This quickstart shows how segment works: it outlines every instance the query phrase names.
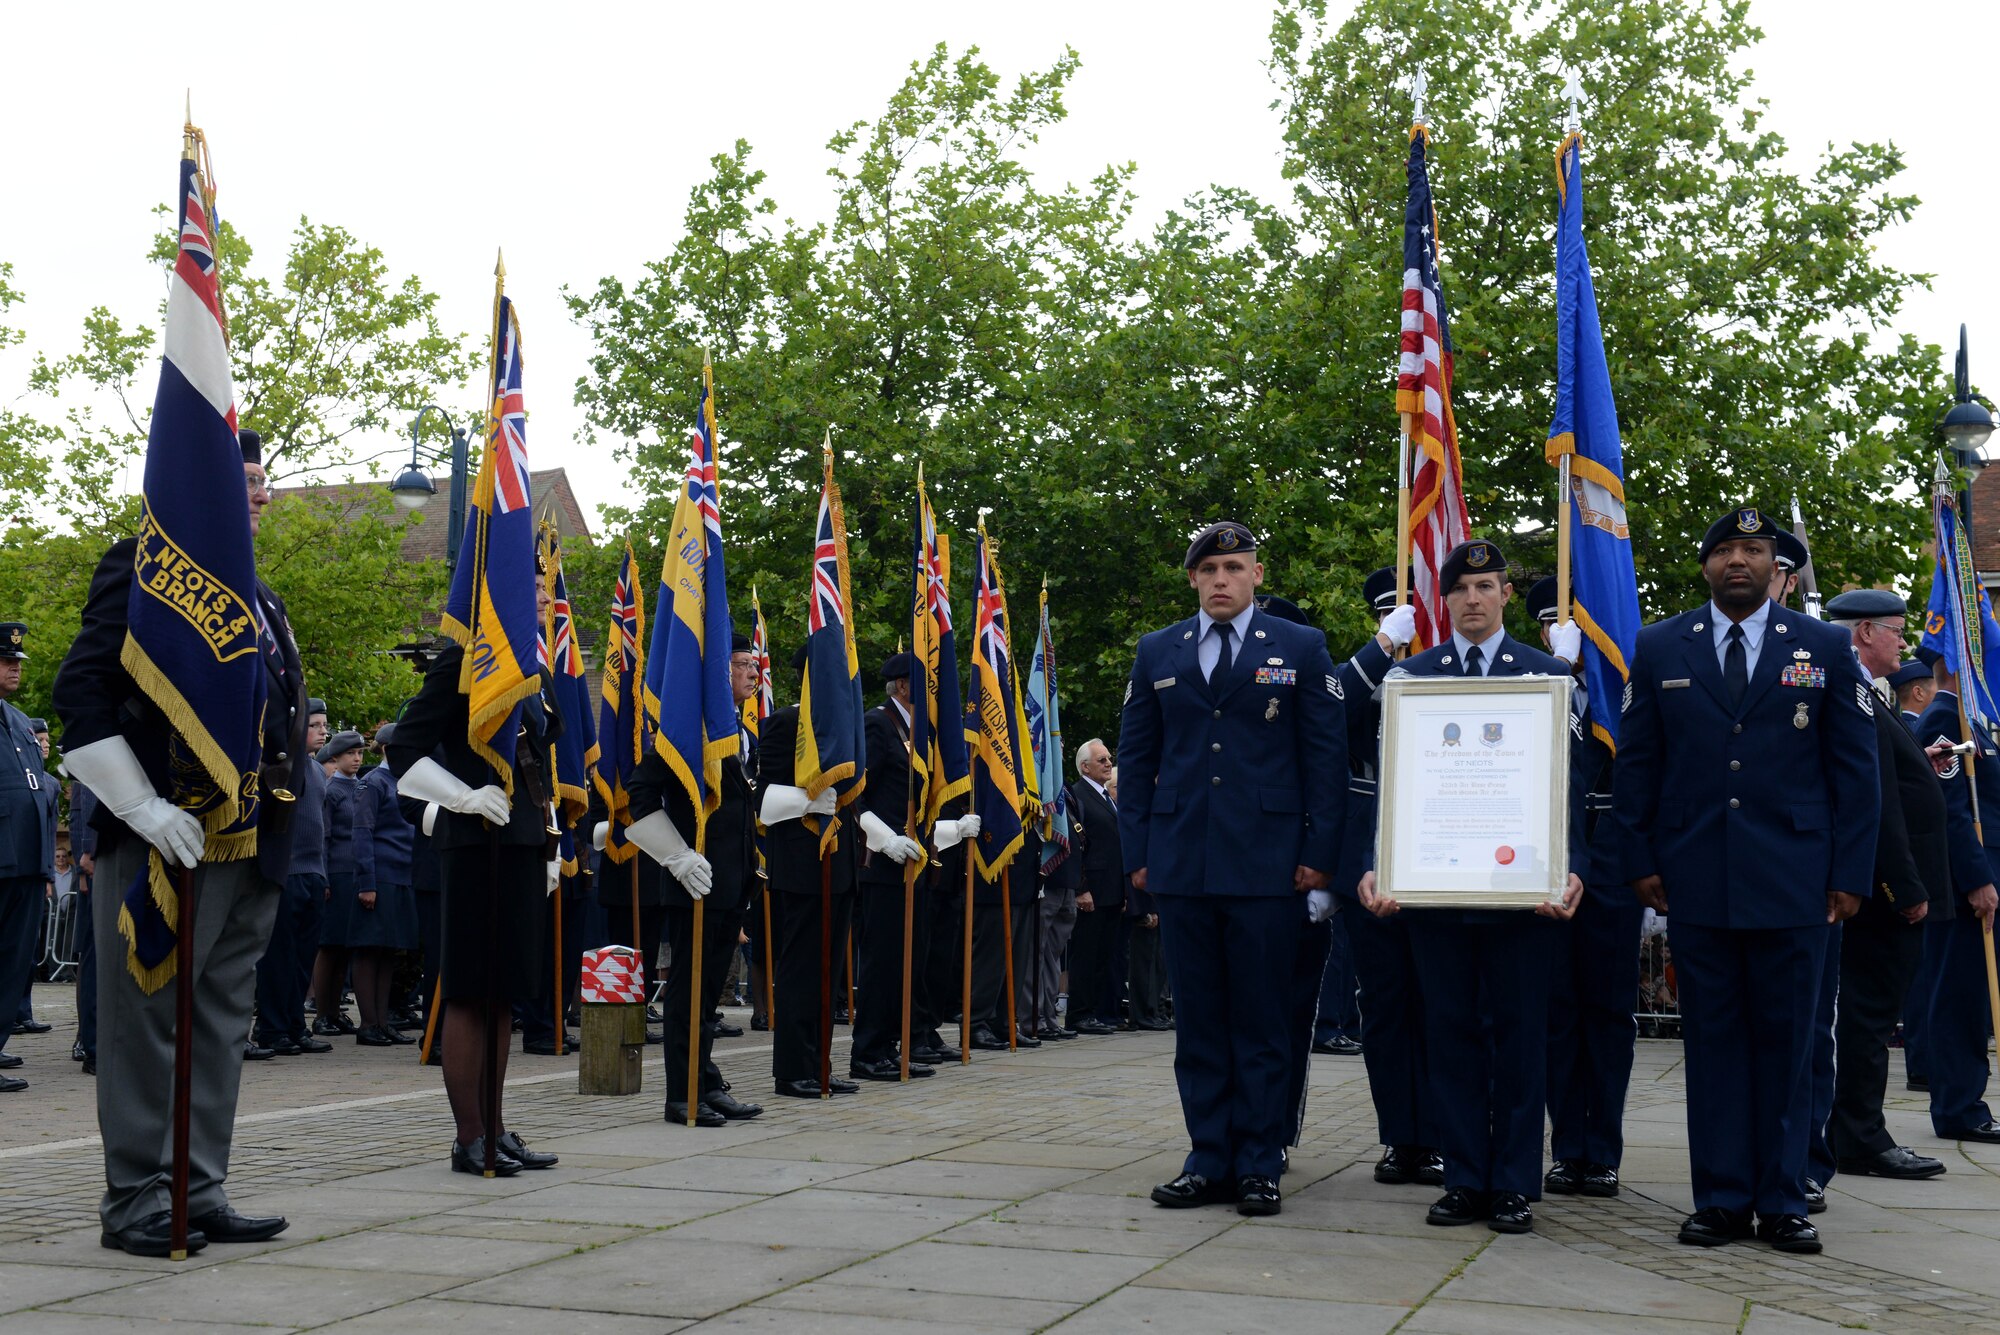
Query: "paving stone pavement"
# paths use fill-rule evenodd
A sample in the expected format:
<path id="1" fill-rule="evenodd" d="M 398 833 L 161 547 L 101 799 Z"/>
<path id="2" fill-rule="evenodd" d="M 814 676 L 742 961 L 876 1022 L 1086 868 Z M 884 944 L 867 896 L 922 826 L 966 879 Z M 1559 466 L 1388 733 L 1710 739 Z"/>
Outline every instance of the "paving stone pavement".
<path id="1" fill-rule="evenodd" d="M 62 989 L 41 988 L 36 1001 L 57 1032 L 11 1040 L 34 1087 L 0 1106 L 0 1333 L 128 1331 L 164 1323 L 198 1331 L 515 1332 L 815 1331 L 921 1335 L 925 1331 L 1469 1333 L 1702 1332 L 1784 1335 L 1810 1331 L 2000 1331 L 2000 1147 L 1939 1143 L 1896 1067 L 1889 1121 L 1898 1139 L 1946 1158 L 1950 1172 L 1928 1184 L 1837 1178 L 1821 1257 L 1784 1257 L 1754 1243 L 1707 1251 L 1678 1247 L 1673 1231 L 1689 1206 L 1678 1043 L 1642 1040 L 1627 1121 L 1626 1191 L 1617 1201 L 1544 1200 L 1532 1237 L 1425 1226 L 1429 1189 L 1374 1184 L 1375 1136 L 1359 1059 L 1315 1057 L 1308 1129 L 1287 1176 L 1284 1214 L 1253 1222 L 1225 1209 L 1161 1211 L 1144 1194 L 1178 1169 L 1183 1140 L 1171 1073 L 1172 1035 L 1126 1034 L 989 1056 L 904 1087 L 876 1085 L 826 1104 L 768 1097 L 768 1047 L 756 1033 L 724 1045 L 719 1062 L 742 1096 L 765 1102 L 764 1118 L 714 1131 L 662 1124 L 657 1057 L 637 1098 L 577 1096 L 573 1060 L 515 1057 L 507 1099 L 511 1123 L 563 1160 L 557 1169 L 492 1182 L 445 1171 L 450 1126 L 438 1080 L 403 1051 L 360 1049 L 249 1066 L 230 1187 L 239 1210 L 288 1214 L 292 1230 L 266 1245 L 211 1248 L 186 1264 L 131 1258 L 99 1247 L 94 1204 L 102 1180 L 91 1083 L 68 1060 Z"/>

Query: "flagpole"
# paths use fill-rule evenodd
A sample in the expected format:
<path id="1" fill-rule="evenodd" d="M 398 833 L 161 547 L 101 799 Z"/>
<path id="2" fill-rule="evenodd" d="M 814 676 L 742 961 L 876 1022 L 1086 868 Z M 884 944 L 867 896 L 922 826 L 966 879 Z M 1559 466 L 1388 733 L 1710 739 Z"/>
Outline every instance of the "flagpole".
<path id="1" fill-rule="evenodd" d="M 1571 618 L 1572 594 L 1572 542 L 1571 467 L 1572 451 L 1565 451 L 1558 461 L 1557 602 L 1557 625 L 1567 625 Z M 1580 101 L 1583 91 L 1576 76 L 1572 72 L 1564 89 L 1569 108 L 1565 126 L 1567 135 L 1581 135 Z M 1560 319 L 1561 301 L 1559 293 L 1557 305 Z"/>
<path id="2" fill-rule="evenodd" d="M 1401 412 L 1400 417 L 1395 571 L 1397 607 L 1408 605 L 1410 592 L 1409 571 L 1412 541 L 1411 526 L 1412 412 Z M 1417 71 L 1412 84 L 1413 107 L 1412 120 L 1413 132 L 1426 124 L 1424 102 L 1427 89 L 1427 77 L 1421 67 Z M 1407 645 L 1394 650 L 1398 660 L 1407 653 Z"/>
<path id="3" fill-rule="evenodd" d="M 698 1094 L 701 1061 L 700 1034 L 703 1021 L 702 988 L 703 959 L 705 952 L 704 927 L 705 897 L 696 897 L 693 904 L 692 933 L 690 948 L 690 988 L 688 1034 L 687 1083 L 684 1090 L 686 1125 L 691 1128 L 696 1126 L 700 1102 Z"/>
<path id="4" fill-rule="evenodd" d="M 419 1053 L 421 1065 L 429 1065 L 434 1049 L 434 1044 L 439 1025 L 442 1006 L 442 973 L 435 982 L 426 1018 L 425 1034 Z"/>
<path id="5" fill-rule="evenodd" d="M 553 891 L 553 906 L 554 918 L 553 937 L 554 947 L 553 1006 L 555 1022 L 555 1045 L 557 1057 L 566 1056 L 566 996 L 563 984 L 565 973 L 563 962 L 563 901 L 562 876 L 559 868 L 556 886 Z"/>
<path id="6" fill-rule="evenodd" d="M 762 904 L 764 951 L 766 958 L 766 1024 L 775 1036 L 775 975 L 771 898 L 773 891 L 767 880 L 762 892 Z"/>
<path id="7" fill-rule="evenodd" d="M 484 1159 L 481 1170 L 485 1178 L 497 1178 L 497 1140 L 501 1098 L 496 1050 L 499 1044 L 498 1003 L 489 998 L 484 999 L 484 1050 L 480 1057 Z M 501 335 L 500 320 L 505 278 L 504 254 L 496 247 L 495 292 L 493 307 L 492 379 L 487 403 L 494 403 L 500 381 Z M 489 887 L 500 885 L 500 827 L 489 822 L 485 823 L 489 856 Z M 487 896 L 487 941 L 497 944 L 500 930 L 498 895 L 490 892 Z M 489 405 L 488 437 L 490 443 L 493 427 Z"/>

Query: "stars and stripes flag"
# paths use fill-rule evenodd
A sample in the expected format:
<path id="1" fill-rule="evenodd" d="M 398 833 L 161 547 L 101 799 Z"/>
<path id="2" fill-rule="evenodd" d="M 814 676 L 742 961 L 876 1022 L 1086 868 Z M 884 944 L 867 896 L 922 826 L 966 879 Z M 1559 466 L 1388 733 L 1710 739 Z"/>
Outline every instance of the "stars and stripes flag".
<path id="1" fill-rule="evenodd" d="M 465 648 L 459 689 L 469 697 L 469 747 L 493 766 L 510 795 L 524 705 L 538 696 L 547 659 L 537 612 L 536 540 L 526 440 L 521 329 L 513 302 L 497 291 L 487 442 L 472 493 L 460 555 L 441 621 L 441 629 Z"/>
<path id="2" fill-rule="evenodd" d="M 823 443 L 823 486 L 817 521 L 808 604 L 808 633 L 794 754 L 795 780 L 812 798 L 833 787 L 843 808 L 852 804 L 864 790 L 866 753 L 864 692 L 850 614 L 852 606 L 843 504 L 833 471 L 834 459 L 830 438 Z M 841 821 L 808 816 L 804 820 L 820 835 L 822 852 L 830 848 Z"/>
<path id="3" fill-rule="evenodd" d="M 1440 643 L 1451 634 L 1450 618 L 1438 583 L 1445 555 L 1470 536 L 1457 435 L 1451 402 L 1453 355 L 1448 312 L 1439 271 L 1436 214 L 1427 171 L 1428 130 L 1421 124 L 1412 127 L 1407 169 L 1408 191 L 1404 231 L 1404 263 L 1400 356 L 1396 401 L 1402 424 L 1402 468 L 1410 489 L 1409 538 L 1415 584 L 1411 599 L 1416 611 L 1416 634 L 1412 651 Z"/>
<path id="4" fill-rule="evenodd" d="M 629 538 L 612 597 L 610 626 L 606 641 L 600 687 L 599 748 L 593 775 L 594 786 L 606 809 L 608 828 L 604 852 L 615 864 L 627 864 L 638 850 L 622 836 L 631 822 L 628 784 L 648 745 L 642 696 L 644 679 L 645 611 L 639 592 L 639 572 Z"/>
<path id="5" fill-rule="evenodd" d="M 212 183 L 194 155 L 200 132 L 192 130 L 180 173 L 179 250 L 170 276 L 161 370 L 145 456 L 141 515 L 120 660 L 140 691 L 171 725 L 169 800 L 199 819 L 205 832 L 204 861 L 239 860 L 256 854 L 262 717 L 266 704 L 266 675 L 258 645 L 266 630 L 258 596 L 248 510 L 242 501 L 243 461 L 238 440 L 227 329 L 217 269 Z M 146 993 L 174 978 L 179 898 L 156 849 L 122 895 L 118 926 L 128 945 L 127 967 Z"/>
<path id="6" fill-rule="evenodd" d="M 645 705 L 655 750 L 683 786 L 695 812 L 695 851 L 705 849 L 706 817 L 721 805 L 722 760 L 738 753 L 739 722 L 730 679 L 732 624 L 728 604 L 715 456 L 715 422 L 712 370 L 704 361 L 703 385 L 684 486 L 677 503 L 653 617 L 653 639 L 645 676 Z"/>
<path id="7" fill-rule="evenodd" d="M 916 828 L 906 832 L 920 844 L 926 844 L 946 802 L 969 791 L 970 782 L 952 616 L 949 602 L 947 565 L 920 465 L 917 482 L 912 574 L 911 650 L 916 672 L 912 679 L 911 763 L 916 792 Z"/>

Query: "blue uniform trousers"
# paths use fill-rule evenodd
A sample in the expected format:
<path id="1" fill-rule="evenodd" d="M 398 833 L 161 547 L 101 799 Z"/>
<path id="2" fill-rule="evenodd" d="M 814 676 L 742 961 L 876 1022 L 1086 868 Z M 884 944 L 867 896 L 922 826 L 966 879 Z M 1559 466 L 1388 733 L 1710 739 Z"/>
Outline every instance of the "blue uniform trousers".
<path id="1" fill-rule="evenodd" d="M 1425 1000 L 1410 945 L 1407 913 L 1381 919 L 1343 898 L 1340 916 L 1348 922 L 1353 965 L 1358 984 L 1361 1033 L 1370 1092 L 1377 1116 L 1379 1141 L 1386 1146 L 1436 1148 L 1440 1142 L 1427 1050 L 1424 1017 Z"/>
<path id="2" fill-rule="evenodd" d="M 1836 1017 L 1839 987 L 1842 925 L 1829 925 L 1813 1024 L 1809 1079 L 1810 1091 L 1809 1134 L 1805 1174 L 1823 1188 L 1836 1175 L 1836 1159 L 1827 1136 L 1832 1112 L 1836 1069 Z"/>
<path id="3" fill-rule="evenodd" d="M 1556 925 L 1550 978 L 1547 1103 L 1551 1125 L 1551 1155 L 1556 1159 L 1618 1167 L 1623 1156 L 1622 1119 L 1634 1059 L 1639 963 L 1639 933 L 1644 909 L 1635 901 L 1611 903 L 1587 894 L 1570 922 Z"/>
<path id="4" fill-rule="evenodd" d="M 1343 905 L 1342 911 L 1329 920 L 1329 946 L 1321 978 L 1318 1013 L 1314 1035 L 1315 1041 L 1330 1041 L 1336 1038 L 1358 1036 L 1360 1023 L 1356 1000 L 1356 981 L 1349 935 L 1349 921 L 1357 914 Z"/>
<path id="5" fill-rule="evenodd" d="M 1687 1071 L 1689 1147 L 1693 1203 L 1697 1210 L 1714 1207 L 1769 1217 L 1806 1214 L 1802 1185 L 1809 1136 L 1810 1090 L 1808 1079 L 1813 1026 L 1828 935 L 1824 926 L 1759 929 L 1722 929 L 1674 921 L 1670 930 L 1679 982 Z"/>
<path id="6" fill-rule="evenodd" d="M 1953 1138 L 1958 1131 L 1991 1123 L 1993 1114 L 1985 1099 L 1988 1071 L 1985 1045 L 1990 1028 L 1982 943 L 1983 924 L 1961 900 L 1956 917 L 1946 922 L 1925 922 L 1925 966 L 1934 979 L 1926 1028 L 1926 1061 L 1928 1067 L 1931 1117 L 1934 1130 L 1940 1137 Z"/>
<path id="7" fill-rule="evenodd" d="M 1446 1187 L 1481 1192 L 1515 1192 L 1539 1200 L 1542 1177 L 1542 1133 L 1546 1088 L 1547 1016 L 1551 954 L 1557 934 L 1551 921 L 1524 911 L 1466 922 L 1453 910 L 1405 910 L 1423 996 L 1431 1088 L 1435 1096 Z"/>
<path id="8" fill-rule="evenodd" d="M 1936 975 L 1931 963 L 1928 934 L 1931 924 L 1927 919 L 1921 926 L 1924 936 L 1922 955 L 1905 997 L 1901 1015 L 1903 1048 L 1907 1079 L 1924 1083 L 1928 1077 L 1926 1038 L 1925 1032 L 1931 999 L 1936 983 Z"/>
<path id="9" fill-rule="evenodd" d="M 1175 1075 L 1191 1145 L 1183 1171 L 1221 1182 L 1249 1174 L 1276 1178 L 1281 1171 L 1282 1151 L 1291 1130 L 1285 1099 L 1289 1067 L 1287 1002 L 1304 910 L 1298 895 L 1277 896 L 1159 896 L 1160 932 L 1177 1005 Z"/>
<path id="10" fill-rule="evenodd" d="M 1317 1027 L 1322 981 L 1331 946 L 1332 922 L 1313 924 L 1308 921 L 1301 923 L 1289 986 L 1287 1051 L 1289 1064 L 1286 1098 L 1289 1118 L 1287 1144 L 1299 1145 L 1303 1127 L 1313 1042 Z"/>
<path id="11" fill-rule="evenodd" d="M 18 1008 L 25 1004 L 38 951 L 37 934 L 47 881 L 39 875 L 0 878 L 0 1050 L 4 1050 L 14 1023 L 18 1022 Z"/>
<path id="12" fill-rule="evenodd" d="M 316 944 L 318 919 L 327 884 L 325 876 L 314 873 L 289 875 L 279 899 L 271 940 L 256 967 L 257 1019 L 255 1033 L 259 1043 L 288 1042 L 307 1032 L 302 1012 L 307 991 L 303 981 L 309 976 L 316 945 L 307 945 L 308 936 Z"/>

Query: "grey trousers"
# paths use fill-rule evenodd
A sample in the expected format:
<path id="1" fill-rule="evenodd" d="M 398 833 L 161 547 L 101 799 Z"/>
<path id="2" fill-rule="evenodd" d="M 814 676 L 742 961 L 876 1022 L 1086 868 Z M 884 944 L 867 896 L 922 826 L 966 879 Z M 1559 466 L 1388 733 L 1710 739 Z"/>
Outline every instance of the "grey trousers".
<path id="1" fill-rule="evenodd" d="M 128 948 L 116 925 L 125 893 L 144 865 L 148 846 L 128 837 L 100 859 L 92 901 L 98 968 L 98 1118 L 104 1146 L 106 1190 L 99 1206 L 103 1229 L 117 1232 L 170 1207 L 176 980 L 147 996 L 127 968 Z M 189 1193 L 189 1216 L 200 1216 L 228 1204 L 224 1190 L 259 959 L 269 944 L 281 888 L 263 878 L 254 859 L 200 865 L 194 873 L 196 892 Z"/>
<path id="2" fill-rule="evenodd" d="M 1040 1021 L 1045 1027 L 1058 1025 L 1057 1007 L 1064 953 L 1076 924 L 1077 914 L 1074 891 L 1049 889 L 1040 901 Z"/>

